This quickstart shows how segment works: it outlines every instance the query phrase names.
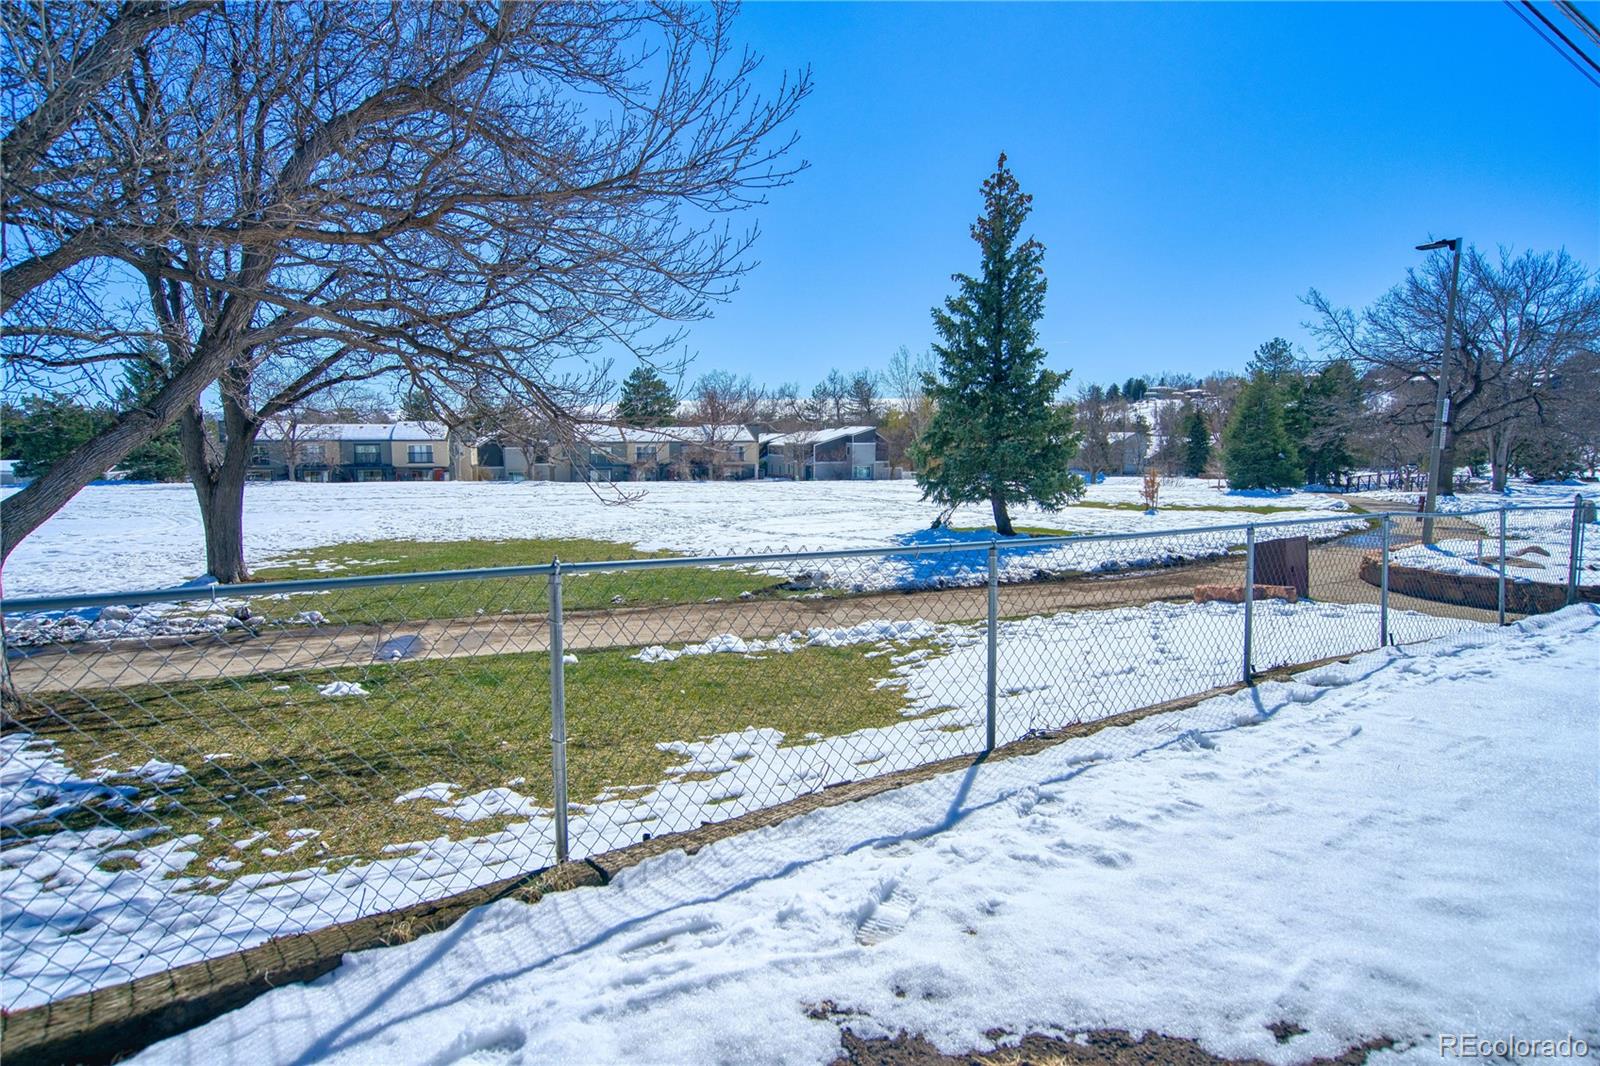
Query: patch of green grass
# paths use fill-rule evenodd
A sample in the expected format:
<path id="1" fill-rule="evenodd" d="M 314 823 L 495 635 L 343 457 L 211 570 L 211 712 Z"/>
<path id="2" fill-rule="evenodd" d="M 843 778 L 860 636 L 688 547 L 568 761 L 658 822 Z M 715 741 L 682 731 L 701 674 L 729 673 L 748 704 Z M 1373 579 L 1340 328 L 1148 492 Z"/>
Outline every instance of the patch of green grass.
<path id="1" fill-rule="evenodd" d="M 563 563 L 674 557 L 670 551 L 646 552 L 615 542 L 568 538 L 558 539 L 471 540 L 440 542 L 390 540 L 337 544 L 310 550 L 254 570 L 258 582 L 548 564 L 558 556 Z M 304 610 L 319 610 L 329 622 L 366 623 L 464 617 L 483 614 L 544 612 L 548 604 L 548 578 L 536 577 L 432 582 L 292 595 L 261 602 L 252 609 L 276 619 Z M 745 569 L 672 567 L 657 569 L 571 575 L 563 578 L 564 607 L 569 610 L 622 606 L 646 606 L 738 598 L 742 594 L 781 596 L 779 578 Z"/>
<path id="2" fill-rule="evenodd" d="M 102 805 L 65 818 L 68 829 L 112 823 L 138 829 L 158 822 L 170 828 L 144 844 L 196 833 L 198 858 L 184 874 L 233 877 L 366 862 L 383 856 L 385 847 L 441 837 L 483 836 L 528 817 L 509 813 L 469 822 L 435 813 L 447 804 L 430 798 L 395 802 L 399 795 L 436 782 L 450 782 L 456 800 L 490 788 L 509 788 L 547 809 L 552 797 L 548 654 L 525 654 L 405 662 L 287 676 L 84 692 L 58 698 L 45 715 L 23 723 L 41 739 L 53 741 L 79 774 L 141 765 L 151 758 L 182 765 L 187 772 L 158 785 L 132 777 L 113 777 L 107 783 L 135 785 L 147 815 Z M 807 745 L 807 733 L 835 736 L 907 720 L 903 689 L 876 685 L 891 665 L 864 647 L 802 649 L 791 654 L 683 656 L 671 662 L 639 663 L 625 649 L 585 653 L 565 671 L 570 797 L 575 804 L 639 794 L 665 779 L 710 780 L 705 771 L 671 774 L 684 758 L 657 745 L 757 727 L 780 729 L 789 744 Z M 358 682 L 369 695 L 327 699 L 317 688 L 333 679 Z M 125 868 L 140 852 L 124 848 L 108 855 L 106 869 Z M 22 835 L 54 831 L 63 824 L 51 821 L 20 827 Z M 906 641 L 896 652 L 931 646 Z"/>

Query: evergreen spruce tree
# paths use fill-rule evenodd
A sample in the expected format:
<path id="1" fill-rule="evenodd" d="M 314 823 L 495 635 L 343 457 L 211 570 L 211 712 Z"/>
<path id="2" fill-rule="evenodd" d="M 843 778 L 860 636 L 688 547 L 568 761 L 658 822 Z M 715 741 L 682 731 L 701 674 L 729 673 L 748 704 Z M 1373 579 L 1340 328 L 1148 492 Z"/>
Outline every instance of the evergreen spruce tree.
<path id="1" fill-rule="evenodd" d="M 169 425 L 148 442 L 130 451 L 118 466 L 129 481 L 182 481 L 186 475 L 178 424 Z M 159 358 L 152 347 L 144 349 L 146 360 L 133 362 L 128 365 L 119 394 L 118 405 L 121 409 L 131 409 L 144 403 L 159 390 L 164 381 Z"/>
<path id="2" fill-rule="evenodd" d="M 16 474 L 23 477 L 40 477 L 54 464 L 115 420 L 108 410 L 83 405 L 66 393 L 28 396 L 23 402 L 23 418 L 13 428 L 15 435 L 13 458 L 17 460 Z"/>
<path id="3" fill-rule="evenodd" d="M 1068 467 L 1078 443 L 1070 406 L 1056 404 L 1055 397 L 1069 375 L 1044 369 L 1045 352 L 1037 345 L 1036 324 L 1042 315 L 1046 282 L 1042 266 L 1044 247 L 1033 238 L 1017 243 L 1031 206 L 1031 196 L 1022 192 L 1002 153 L 995 173 L 983 183 L 984 212 L 970 230 L 981 251 L 980 276 L 952 275 L 959 288 L 932 315 L 939 341 L 932 349 L 939 362 L 939 376 L 924 379 L 936 411 L 914 453 L 923 495 L 949 507 L 988 500 L 993 509 L 996 530 L 1003 535 L 1014 535 L 1007 505 L 1032 501 L 1051 509 L 1083 495 L 1083 483 Z"/>
<path id="4" fill-rule="evenodd" d="M 425 392 L 414 388 L 409 390 L 402 401 L 400 416 L 401 421 L 428 422 L 435 421 L 437 417 L 432 401 Z"/>
<path id="5" fill-rule="evenodd" d="M 1325 483 L 1333 476 L 1349 470 L 1356 464 L 1348 443 L 1349 434 L 1362 416 L 1362 397 L 1360 384 L 1348 360 L 1333 360 L 1304 383 L 1303 402 L 1306 431 L 1304 439 L 1297 442 L 1308 483 Z"/>
<path id="6" fill-rule="evenodd" d="M 1212 447 L 1210 428 L 1202 412 L 1197 408 L 1192 410 L 1185 421 L 1186 443 L 1184 458 L 1184 471 L 1186 476 L 1191 477 L 1203 476 L 1209 463 Z"/>
<path id="7" fill-rule="evenodd" d="M 1230 486 L 1237 489 L 1289 487 L 1300 483 L 1301 471 L 1295 447 L 1284 425 L 1283 397 L 1266 373 L 1258 370 L 1241 392 L 1223 435 L 1224 469 Z"/>
<path id="8" fill-rule="evenodd" d="M 1247 373 L 1252 374 L 1261 373 L 1275 385 L 1284 383 L 1285 379 L 1297 373 L 1297 368 L 1291 344 L 1279 336 L 1259 346 L 1246 366 Z"/>
<path id="9" fill-rule="evenodd" d="M 676 400 L 667 382 L 651 367 L 642 364 L 633 369 L 623 381 L 618 409 L 618 418 L 626 424 L 640 427 L 659 426 L 670 422 L 676 413 Z"/>

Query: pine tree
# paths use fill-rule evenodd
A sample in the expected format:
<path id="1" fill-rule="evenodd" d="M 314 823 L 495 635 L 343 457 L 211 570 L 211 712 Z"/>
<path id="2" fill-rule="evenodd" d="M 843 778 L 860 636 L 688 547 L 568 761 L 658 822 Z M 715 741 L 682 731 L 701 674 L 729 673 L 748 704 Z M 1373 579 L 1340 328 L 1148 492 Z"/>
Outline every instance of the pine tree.
<path id="1" fill-rule="evenodd" d="M 1325 483 L 1333 476 L 1349 470 L 1356 464 L 1348 446 L 1348 436 L 1361 417 L 1362 405 L 1361 387 L 1351 364 L 1346 360 L 1334 360 L 1305 382 L 1302 399 L 1306 435 L 1297 443 L 1308 483 Z"/>
<path id="2" fill-rule="evenodd" d="M 178 425 L 174 423 L 166 427 L 151 440 L 129 452 L 117 467 L 129 481 L 180 481 L 185 479 L 186 473 Z M 137 407 L 156 393 L 164 382 L 160 359 L 153 347 L 144 349 L 146 359 L 128 363 L 118 400 L 119 408 L 126 409 Z"/>
<path id="3" fill-rule="evenodd" d="M 1287 340 L 1277 337 L 1259 346 L 1245 368 L 1249 374 L 1261 373 L 1274 384 L 1280 384 L 1288 377 L 1296 373 L 1297 369 L 1292 347 Z"/>
<path id="4" fill-rule="evenodd" d="M 18 460 L 15 473 L 22 477 L 39 477 L 48 471 L 51 466 L 111 423 L 115 417 L 104 408 L 93 408 L 82 404 L 66 393 L 29 396 L 23 402 L 23 416 L 14 428 L 14 458 Z"/>
<path id="5" fill-rule="evenodd" d="M 952 275 L 959 288 L 932 315 L 939 341 L 931 348 L 939 361 L 939 378 L 926 381 L 937 410 L 916 450 L 918 481 L 925 496 L 950 507 L 989 500 L 997 532 L 1013 536 L 1008 504 L 1033 501 L 1052 509 L 1083 494 L 1083 482 L 1068 469 L 1078 443 L 1069 406 L 1055 404 L 1055 397 L 1069 375 L 1044 369 L 1045 352 L 1037 345 L 1036 323 L 1042 316 L 1046 282 L 1042 268 L 1043 246 L 1032 238 L 1016 243 L 1031 208 L 1031 196 L 1022 192 L 1002 153 L 995 173 L 982 184 L 985 210 L 970 231 L 981 250 L 980 276 Z"/>
<path id="6" fill-rule="evenodd" d="M 1288 487 L 1301 483 L 1301 470 L 1295 447 L 1284 426 L 1283 396 L 1264 372 L 1257 371 L 1241 392 L 1223 436 L 1224 468 L 1230 486 L 1237 489 Z"/>
<path id="7" fill-rule="evenodd" d="M 677 402 L 669 385 L 652 367 L 641 364 L 633 369 L 623 381 L 618 408 L 618 418 L 626 424 L 640 427 L 659 426 L 670 422 L 676 413 Z"/>
<path id="8" fill-rule="evenodd" d="M 437 416 L 432 400 L 426 393 L 418 389 L 410 389 L 403 399 L 400 412 L 401 420 L 416 422 L 430 422 L 436 420 Z"/>
<path id="9" fill-rule="evenodd" d="M 1212 445 L 1209 426 L 1203 413 L 1197 408 L 1192 409 L 1185 422 L 1186 428 L 1186 447 L 1184 457 L 1184 472 L 1187 477 L 1199 477 L 1204 475 L 1210 460 Z"/>

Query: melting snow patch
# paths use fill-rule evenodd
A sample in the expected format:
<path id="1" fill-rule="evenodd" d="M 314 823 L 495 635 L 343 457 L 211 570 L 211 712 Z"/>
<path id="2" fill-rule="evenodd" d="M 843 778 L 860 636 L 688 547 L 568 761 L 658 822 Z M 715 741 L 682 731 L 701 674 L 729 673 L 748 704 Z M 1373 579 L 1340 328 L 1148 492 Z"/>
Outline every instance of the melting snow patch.
<path id="1" fill-rule="evenodd" d="M 423 799 L 441 802 L 449 801 L 453 793 L 461 788 L 458 784 L 443 782 L 436 782 L 404 793 L 396 797 L 394 801 L 397 804 Z"/>
<path id="2" fill-rule="evenodd" d="M 835 648 L 886 641 L 907 641 L 936 637 L 941 628 L 928 620 L 917 619 L 905 621 L 870 621 L 847 627 L 815 627 L 803 632 L 799 630 L 770 639 L 747 640 L 733 634 L 721 634 L 701 643 L 674 649 L 659 645 L 647 646 L 631 657 L 646 663 L 669 662 L 686 655 L 735 654 L 749 655 L 772 651 L 789 654 L 806 647 L 828 647 Z"/>
<path id="3" fill-rule="evenodd" d="M 325 697 L 331 698 L 352 697 L 350 696 L 364 697 L 370 694 L 357 682 L 334 681 L 318 688 L 319 694 Z"/>
<path id="4" fill-rule="evenodd" d="M 535 815 L 541 810 L 532 797 L 524 795 L 510 788 L 501 787 L 487 789 L 461 798 L 449 806 L 435 808 L 433 812 L 441 816 L 467 822 L 471 822 L 502 815 Z"/>

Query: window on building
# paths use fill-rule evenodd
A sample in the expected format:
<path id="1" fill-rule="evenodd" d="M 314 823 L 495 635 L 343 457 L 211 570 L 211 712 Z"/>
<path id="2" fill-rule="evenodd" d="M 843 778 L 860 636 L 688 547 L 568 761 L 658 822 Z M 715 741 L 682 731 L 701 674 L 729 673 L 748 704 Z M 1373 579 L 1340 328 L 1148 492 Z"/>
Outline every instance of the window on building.
<path id="1" fill-rule="evenodd" d="M 647 445 L 636 445 L 636 452 L 637 461 L 643 462 L 656 461 L 658 454 L 658 445 L 654 444 Z"/>
<path id="2" fill-rule="evenodd" d="M 433 449 L 431 445 L 409 445 L 407 452 L 409 464 L 431 464 L 433 460 Z"/>
<path id="3" fill-rule="evenodd" d="M 732 455 L 734 460 L 738 462 L 745 462 L 745 447 L 741 445 L 732 447 Z"/>
<path id="4" fill-rule="evenodd" d="M 358 465 L 379 465 L 382 461 L 382 445 L 374 444 L 354 444 L 354 463 Z"/>
<path id="5" fill-rule="evenodd" d="M 256 465 L 270 465 L 272 460 L 270 454 L 269 447 L 264 444 L 254 444 L 252 450 L 251 464 Z"/>

